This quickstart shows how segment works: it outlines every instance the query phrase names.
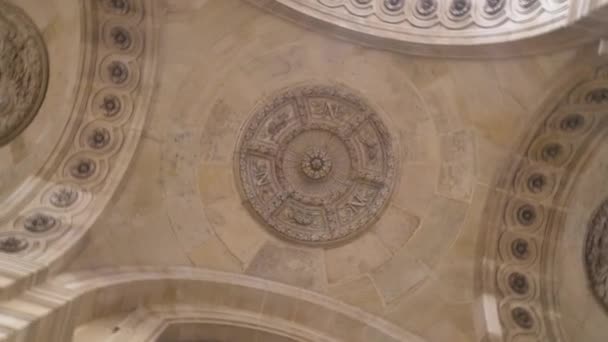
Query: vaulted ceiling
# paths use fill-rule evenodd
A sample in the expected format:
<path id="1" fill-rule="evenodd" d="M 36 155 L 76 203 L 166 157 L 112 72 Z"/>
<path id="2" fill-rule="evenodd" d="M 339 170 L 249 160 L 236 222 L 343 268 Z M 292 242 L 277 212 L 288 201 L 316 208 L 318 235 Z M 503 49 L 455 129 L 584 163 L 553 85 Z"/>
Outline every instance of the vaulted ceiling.
<path id="1" fill-rule="evenodd" d="M 15 341 L 476 341 L 605 341 L 608 336 L 608 190 L 603 179 L 608 167 L 608 64 L 605 53 L 608 28 L 608 2 L 601 0 L 456 0 L 452 1 L 350 0 L 18 0 L 0 1 L 0 340 Z"/>

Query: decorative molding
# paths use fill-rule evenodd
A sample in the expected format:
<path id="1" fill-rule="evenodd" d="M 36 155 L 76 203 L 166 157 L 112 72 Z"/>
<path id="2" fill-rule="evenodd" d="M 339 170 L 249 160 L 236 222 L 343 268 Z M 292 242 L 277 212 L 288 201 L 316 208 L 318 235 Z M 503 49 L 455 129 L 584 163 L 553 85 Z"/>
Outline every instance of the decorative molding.
<path id="1" fill-rule="evenodd" d="M 332 33 L 365 45 L 416 54 L 461 57 L 501 57 L 539 53 L 598 40 L 607 33 L 606 22 L 592 14 L 600 11 L 585 0 L 429 0 L 248 0 L 253 3 L 272 12 L 317 28 L 325 28 Z M 564 35 L 563 29 L 569 29 L 568 35 Z"/>
<path id="2" fill-rule="evenodd" d="M 237 146 L 235 164 L 244 202 L 250 207 L 258 218 L 274 232 L 287 239 L 306 244 L 324 245 L 340 242 L 359 234 L 376 221 L 389 200 L 397 178 L 398 158 L 392 137 L 379 115 L 359 96 L 341 87 L 331 86 L 310 85 L 290 88 L 272 96 L 257 109 L 243 127 Z"/>
<path id="3" fill-rule="evenodd" d="M 49 64 L 45 43 L 37 27 L 24 11 L 5 0 L 0 0 L 0 146 L 6 145 L 22 132 L 35 117 L 44 99 L 48 82 Z"/>
<path id="4" fill-rule="evenodd" d="M 16 257 L 31 261 L 37 266 L 28 270 L 28 276 L 41 281 L 37 274 L 46 274 L 47 269 L 58 269 L 78 246 L 92 224 L 105 207 L 121 180 L 136 149 L 148 110 L 156 73 L 156 24 L 154 20 L 156 1 L 148 0 L 82 0 L 83 27 L 81 64 L 77 100 L 61 141 L 37 175 L 28 179 L 0 208 L 0 237 L 7 247 L 0 250 L 0 259 L 9 253 Z M 18 283 L 24 283 L 20 277 L 6 283 L 5 289 Z M 23 274 L 0 268 L 0 273 L 13 274 L 18 277 Z M 17 248 L 10 248 L 16 239 L 25 242 Z"/>
<path id="5" fill-rule="evenodd" d="M 482 241 L 484 250 L 480 270 L 481 292 L 495 296 L 497 301 L 484 303 L 485 317 L 499 316 L 502 332 L 492 328 L 495 338 L 490 341 L 516 341 L 522 338 L 541 341 L 550 340 L 567 340 L 563 335 L 559 305 L 556 301 L 555 261 L 560 236 L 572 187 L 580 172 L 580 168 L 601 140 L 608 122 L 608 102 L 603 101 L 602 89 L 608 88 L 608 66 L 602 66 L 578 79 L 573 87 L 557 103 L 554 99 L 515 152 L 495 181 L 496 188 L 505 190 L 495 192 L 489 197 L 482 222 L 486 239 Z M 586 254 L 589 275 L 598 297 L 605 301 L 606 275 L 601 270 L 601 263 L 596 263 L 607 253 L 605 247 L 598 244 L 601 234 L 606 235 L 604 210 L 600 209 L 590 225 Z"/>

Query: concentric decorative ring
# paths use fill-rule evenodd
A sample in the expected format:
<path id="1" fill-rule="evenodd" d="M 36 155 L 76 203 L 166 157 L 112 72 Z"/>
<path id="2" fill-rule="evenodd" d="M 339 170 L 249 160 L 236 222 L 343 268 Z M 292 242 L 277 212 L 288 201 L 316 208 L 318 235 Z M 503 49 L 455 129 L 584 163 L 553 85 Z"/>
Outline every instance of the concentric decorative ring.
<path id="1" fill-rule="evenodd" d="M 236 148 L 236 174 L 245 202 L 260 220 L 274 232 L 287 239 L 308 244 L 322 245 L 340 242 L 362 232 L 375 221 L 388 201 L 395 184 L 397 162 L 392 139 L 379 115 L 357 95 L 341 87 L 315 86 L 295 87 L 278 93 L 256 110 L 244 126 Z"/>

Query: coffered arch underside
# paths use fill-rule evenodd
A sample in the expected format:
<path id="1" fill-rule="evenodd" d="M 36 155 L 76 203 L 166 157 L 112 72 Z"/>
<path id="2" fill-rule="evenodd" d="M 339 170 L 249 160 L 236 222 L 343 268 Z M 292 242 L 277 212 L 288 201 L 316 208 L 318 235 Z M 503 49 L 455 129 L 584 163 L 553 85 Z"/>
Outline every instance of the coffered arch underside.
<path id="1" fill-rule="evenodd" d="M 511 159 L 506 160 L 504 171 L 497 174 L 494 185 L 496 189 L 488 200 L 483 221 L 486 227 L 484 244 L 480 246 L 483 253 L 479 263 L 480 304 L 484 313 L 489 341 L 566 341 L 579 339 L 578 335 L 567 334 L 572 323 L 566 322 L 579 316 L 574 307 L 589 313 L 598 303 L 587 303 L 593 292 L 601 303 L 606 284 L 600 284 L 597 265 L 603 246 L 592 236 L 602 234 L 603 210 L 597 194 L 606 194 L 602 189 L 591 189 L 587 178 L 601 170 L 605 154 L 597 154 L 605 144 L 608 89 L 608 69 L 603 65 L 580 73 L 569 81 L 569 86 L 554 93 L 557 99 L 552 98 L 546 103 L 533 128 L 527 132 Z M 585 336 L 602 336 L 596 331 L 587 331 Z M 582 239 L 587 234 L 587 245 Z M 599 317 L 586 317 L 594 321 Z"/>
<path id="2" fill-rule="evenodd" d="M 446 57 L 504 57 L 535 54 L 598 41 L 606 34 L 606 3 L 583 0 L 464 0 L 445 1 L 433 0 L 317 0 L 247 0 L 257 5 L 296 22 L 337 35 L 357 43 L 410 54 Z"/>
<path id="3" fill-rule="evenodd" d="M 57 270 L 67 263 L 82 244 L 83 238 L 116 189 L 134 153 L 143 128 L 156 71 L 156 31 L 153 23 L 156 11 L 154 2 L 142 0 L 120 1 L 80 1 L 80 56 L 74 100 L 70 114 L 57 116 L 66 119 L 61 136 L 44 163 L 27 178 L 4 200 L 0 209 L 0 271 L 7 279 L 3 286 L 2 296 L 9 296 L 19 287 L 33 280 L 41 282 L 48 269 Z"/>
<path id="4" fill-rule="evenodd" d="M 26 325 L 27 329 L 13 330 L 6 323 L 0 327 L 0 338 L 23 339 L 30 341 L 62 341 L 70 339 L 75 328 L 94 319 L 120 312 L 132 312 L 125 322 L 125 331 L 112 334 L 112 341 L 125 341 L 119 338 L 128 336 L 130 341 L 154 341 L 170 324 L 191 322 L 245 326 L 285 336 L 297 341 L 353 341 L 424 342 L 421 338 L 370 314 L 316 293 L 253 277 L 186 267 L 160 268 L 149 267 L 145 268 L 124 267 L 61 275 L 42 286 L 33 288 L 14 300 L 4 303 L 0 309 L 0 315 L 5 319 L 12 317 L 29 317 L 16 325 Z M 29 303 L 26 307 L 18 303 Z M 56 310 L 37 310 L 41 308 Z"/>

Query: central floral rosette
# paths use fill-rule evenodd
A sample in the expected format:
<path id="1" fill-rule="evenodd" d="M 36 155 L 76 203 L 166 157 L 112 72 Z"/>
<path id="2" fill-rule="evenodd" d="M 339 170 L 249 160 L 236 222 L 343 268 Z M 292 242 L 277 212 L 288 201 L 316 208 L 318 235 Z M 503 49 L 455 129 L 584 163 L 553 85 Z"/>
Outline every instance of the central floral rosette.
<path id="1" fill-rule="evenodd" d="M 353 183 L 353 161 L 356 147 L 347 140 L 342 139 L 334 132 L 314 127 L 301 127 L 280 139 L 276 162 L 281 166 L 276 170 L 277 178 L 281 187 L 290 193 L 292 197 L 296 198 L 303 203 L 311 205 L 328 205 L 337 201 L 346 193 Z"/>
<path id="2" fill-rule="evenodd" d="M 328 155 L 326 151 L 318 148 L 314 148 L 307 152 L 306 152 L 301 162 L 301 169 L 304 174 L 308 177 L 314 180 L 318 180 L 324 178 L 328 175 L 332 168 L 332 162 Z"/>

